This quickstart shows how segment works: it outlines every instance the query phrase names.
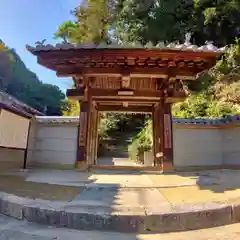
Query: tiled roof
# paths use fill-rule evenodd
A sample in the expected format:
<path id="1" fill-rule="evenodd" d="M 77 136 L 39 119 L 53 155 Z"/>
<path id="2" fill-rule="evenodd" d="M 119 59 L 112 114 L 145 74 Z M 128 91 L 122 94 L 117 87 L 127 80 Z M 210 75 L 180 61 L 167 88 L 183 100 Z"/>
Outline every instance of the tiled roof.
<path id="1" fill-rule="evenodd" d="M 195 119 L 177 118 L 173 118 L 173 124 L 190 124 L 209 125 L 218 125 L 231 123 L 238 122 L 240 123 L 240 115 L 237 115 L 233 116 L 221 119 L 200 119 L 202 118 Z M 79 117 L 77 116 L 36 116 L 36 121 L 40 123 L 53 123 L 57 124 L 72 123 L 78 123 L 79 121 Z"/>
<path id="2" fill-rule="evenodd" d="M 173 123 L 176 124 L 193 124 L 210 125 L 216 125 L 232 123 L 236 122 L 240 122 L 240 115 L 234 115 L 236 116 L 232 116 L 220 119 L 211 119 L 195 118 L 197 119 L 192 118 L 186 119 L 188 118 L 173 118 Z"/>
<path id="3" fill-rule="evenodd" d="M 27 48 L 30 52 L 35 53 L 42 51 L 61 50 L 65 50 L 86 49 L 147 49 L 174 50 L 186 51 L 207 52 L 224 52 L 226 47 L 222 48 L 218 48 L 211 43 L 212 42 L 208 42 L 203 46 L 199 47 L 190 43 L 190 41 L 186 41 L 184 44 L 174 43 L 166 44 L 163 42 L 159 42 L 156 46 L 151 43 L 147 43 L 146 45 L 142 45 L 137 43 L 131 43 L 119 44 L 115 43 L 109 44 L 104 43 L 96 44 L 83 45 L 79 45 L 68 43 L 60 43 L 55 45 L 48 44 L 44 45 L 45 40 L 42 42 L 37 42 L 35 47 L 34 47 L 27 45 Z"/>
<path id="4" fill-rule="evenodd" d="M 9 94 L 5 93 L 7 92 L 0 91 L 0 104 L 5 107 L 9 109 L 10 111 L 13 110 L 13 111 L 21 113 L 27 115 L 44 115 L 44 114 L 35 109 L 31 107 L 14 97 Z"/>
<path id="5" fill-rule="evenodd" d="M 67 123 L 78 123 L 79 121 L 79 117 L 77 116 L 36 116 L 35 119 L 37 122 L 42 123 L 53 123 L 57 124 L 60 123 L 58 124 Z"/>

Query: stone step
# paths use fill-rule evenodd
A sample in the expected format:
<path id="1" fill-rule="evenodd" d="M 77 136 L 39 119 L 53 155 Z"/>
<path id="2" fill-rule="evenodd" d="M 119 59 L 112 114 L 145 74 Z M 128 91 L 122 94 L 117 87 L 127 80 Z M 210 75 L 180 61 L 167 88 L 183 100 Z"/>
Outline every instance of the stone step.
<path id="1" fill-rule="evenodd" d="M 161 233 L 192 230 L 208 228 L 235 223 L 240 221 L 240 205 L 229 205 L 213 203 L 198 205 L 189 205 L 177 206 L 170 208 L 160 204 L 143 208 L 139 208 L 135 209 L 133 205 L 126 209 L 112 209 L 111 206 L 101 206 L 81 204 L 70 207 L 69 203 L 63 202 L 40 200 L 34 200 L 25 198 L 21 198 L 11 195 L 2 193 L 0 199 L 0 213 L 12 217 L 30 222 L 51 226 L 82 230 L 93 230 L 142 233 L 151 232 Z"/>

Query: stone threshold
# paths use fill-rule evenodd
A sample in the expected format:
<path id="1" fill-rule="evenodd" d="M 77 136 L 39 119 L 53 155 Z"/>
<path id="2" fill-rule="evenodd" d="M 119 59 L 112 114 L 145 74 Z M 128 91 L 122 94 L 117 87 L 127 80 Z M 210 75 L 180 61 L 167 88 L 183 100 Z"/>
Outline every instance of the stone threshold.
<path id="1" fill-rule="evenodd" d="M 225 204 L 209 203 L 197 205 L 184 205 L 174 206 L 170 209 L 161 204 L 158 206 L 147 206 L 148 209 L 144 208 L 131 206 L 121 209 L 113 209 L 109 206 L 102 206 L 65 202 L 23 198 L 0 192 L 0 213 L 21 220 L 58 227 L 63 227 L 71 229 L 86 230 L 98 230 L 107 231 L 144 233 L 149 232 L 163 233 L 180 231 L 184 231 L 208 228 L 240 222 L 240 204 Z"/>

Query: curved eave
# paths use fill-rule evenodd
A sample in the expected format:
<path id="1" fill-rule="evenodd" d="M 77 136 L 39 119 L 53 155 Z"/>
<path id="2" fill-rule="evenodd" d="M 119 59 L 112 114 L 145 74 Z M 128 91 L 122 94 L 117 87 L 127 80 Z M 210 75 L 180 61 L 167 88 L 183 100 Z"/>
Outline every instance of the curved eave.
<path id="1" fill-rule="evenodd" d="M 118 53 L 128 53 L 128 55 L 130 55 L 134 53 L 154 53 L 158 54 L 161 53 L 165 54 L 167 53 L 171 55 L 172 54 L 180 53 L 183 54 L 183 53 L 190 54 L 199 55 L 199 57 L 215 57 L 222 53 L 224 53 L 224 49 L 211 49 L 205 46 L 192 48 L 190 47 L 166 47 L 162 48 L 154 47 L 149 48 L 145 47 L 139 48 L 141 47 L 123 48 L 114 48 L 104 47 L 106 48 L 88 47 L 89 48 L 79 46 L 79 47 L 75 46 L 63 47 L 48 47 L 48 45 L 44 46 L 38 46 L 34 47 L 27 45 L 26 44 L 26 49 L 34 55 L 36 56 L 45 55 L 51 53 L 57 54 L 58 53 L 65 53 L 67 52 L 71 54 L 72 53 L 78 53 L 83 52 L 87 53 L 100 52 L 98 53 L 104 52 L 108 52 L 117 54 Z"/>

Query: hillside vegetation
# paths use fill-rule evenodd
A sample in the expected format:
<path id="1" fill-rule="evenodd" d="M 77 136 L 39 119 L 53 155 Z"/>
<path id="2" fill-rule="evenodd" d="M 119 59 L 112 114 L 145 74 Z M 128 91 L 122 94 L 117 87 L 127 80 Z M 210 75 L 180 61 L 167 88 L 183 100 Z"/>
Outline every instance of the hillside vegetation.
<path id="1" fill-rule="evenodd" d="M 58 87 L 54 85 L 41 82 L 38 78 L 35 73 L 31 72 L 25 65 L 19 56 L 14 50 L 7 47 L 5 45 L 1 40 L 0 42 L 0 88 L 15 97 L 32 107 L 48 115 L 62 115 L 62 111 L 66 108 L 66 102 L 64 93 Z"/>

